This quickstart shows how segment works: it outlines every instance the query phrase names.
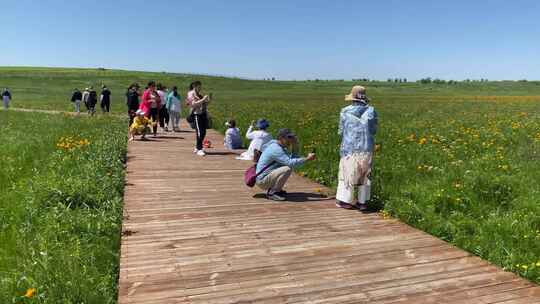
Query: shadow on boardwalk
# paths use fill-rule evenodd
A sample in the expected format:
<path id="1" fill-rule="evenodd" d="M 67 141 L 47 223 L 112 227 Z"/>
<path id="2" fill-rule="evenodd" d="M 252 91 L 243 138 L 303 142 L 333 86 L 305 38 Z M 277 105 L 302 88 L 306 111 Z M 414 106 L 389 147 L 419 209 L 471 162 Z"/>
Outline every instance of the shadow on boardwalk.
<path id="1" fill-rule="evenodd" d="M 330 200 L 334 200 L 334 198 L 327 195 L 319 194 L 315 193 L 299 192 L 289 192 L 287 195 L 287 201 L 290 202 L 313 202 Z M 258 193 L 253 196 L 253 198 L 258 199 L 262 199 L 266 200 L 266 195 L 263 193 Z"/>

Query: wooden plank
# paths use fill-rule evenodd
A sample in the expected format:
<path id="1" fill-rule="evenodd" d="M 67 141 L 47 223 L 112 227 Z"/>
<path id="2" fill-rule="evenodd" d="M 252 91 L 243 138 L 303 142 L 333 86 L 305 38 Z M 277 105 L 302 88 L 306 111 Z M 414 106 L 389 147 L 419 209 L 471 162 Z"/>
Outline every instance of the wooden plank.
<path id="1" fill-rule="evenodd" d="M 250 162 L 234 160 L 235 156 L 219 148 L 208 150 L 215 153 L 202 158 L 193 155 L 194 133 L 183 132 L 179 134 L 167 133 L 147 142 L 136 141 L 129 144 L 120 268 L 119 303 L 357 303 L 540 303 L 539 287 L 435 238 L 393 219 L 385 219 L 377 214 L 365 214 L 335 208 L 333 199 L 320 196 L 330 190 L 302 177 L 293 176 L 286 187 L 290 193 L 297 193 L 293 202 L 270 202 L 261 197 L 258 190 L 244 187 L 241 176 Z M 224 139 L 214 131 L 209 131 L 209 136 L 216 147 Z"/>

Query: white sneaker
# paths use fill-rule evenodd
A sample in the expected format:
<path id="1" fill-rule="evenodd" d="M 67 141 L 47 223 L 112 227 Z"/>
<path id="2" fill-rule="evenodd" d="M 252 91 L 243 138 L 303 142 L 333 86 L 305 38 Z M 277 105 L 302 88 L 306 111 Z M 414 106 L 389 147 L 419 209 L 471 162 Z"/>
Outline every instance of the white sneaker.
<path id="1" fill-rule="evenodd" d="M 195 154 L 199 151 L 196 147 L 194 150 L 193 150 L 194 155 Z"/>
<path id="2" fill-rule="evenodd" d="M 205 150 L 200 150 L 195 153 L 199 156 L 204 156 L 207 154 L 203 151 Z"/>

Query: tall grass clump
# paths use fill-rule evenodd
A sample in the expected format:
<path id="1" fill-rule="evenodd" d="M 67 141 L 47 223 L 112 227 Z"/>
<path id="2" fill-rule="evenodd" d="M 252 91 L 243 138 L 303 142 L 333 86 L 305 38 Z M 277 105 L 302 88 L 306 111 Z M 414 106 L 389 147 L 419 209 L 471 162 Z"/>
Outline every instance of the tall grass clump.
<path id="1" fill-rule="evenodd" d="M 124 175 L 123 163 L 126 155 L 125 121 L 111 117 L 92 118 L 30 113 L 0 112 L 0 122 L 2 129 L 0 136 L 0 227 L 0 303 L 115 303 L 116 299 Z"/>

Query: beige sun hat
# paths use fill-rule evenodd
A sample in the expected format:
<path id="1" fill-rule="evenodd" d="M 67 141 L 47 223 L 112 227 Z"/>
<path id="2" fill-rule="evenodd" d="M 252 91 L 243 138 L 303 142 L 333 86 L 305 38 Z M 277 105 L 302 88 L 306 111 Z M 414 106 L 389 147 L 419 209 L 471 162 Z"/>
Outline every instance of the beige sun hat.
<path id="1" fill-rule="evenodd" d="M 351 93 L 347 95 L 345 95 L 345 101 L 360 101 L 365 99 L 365 95 L 366 91 L 365 87 L 357 85 L 358 86 L 353 86 L 352 90 L 351 88 Z"/>

